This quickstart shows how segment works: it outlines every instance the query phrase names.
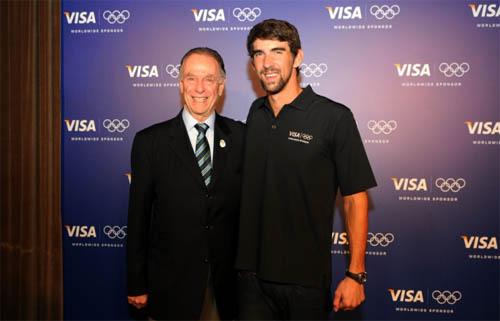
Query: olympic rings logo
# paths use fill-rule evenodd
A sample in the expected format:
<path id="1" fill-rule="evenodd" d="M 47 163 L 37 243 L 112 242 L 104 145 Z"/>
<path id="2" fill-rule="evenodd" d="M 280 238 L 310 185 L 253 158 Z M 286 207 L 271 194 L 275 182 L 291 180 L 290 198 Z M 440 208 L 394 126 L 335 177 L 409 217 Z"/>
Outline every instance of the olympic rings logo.
<path id="1" fill-rule="evenodd" d="M 103 17 L 108 23 L 113 24 L 117 23 L 119 24 L 123 24 L 127 20 L 130 18 L 130 12 L 127 10 L 120 11 L 118 10 L 109 11 L 111 10 L 107 10 L 103 12 Z"/>
<path id="2" fill-rule="evenodd" d="M 368 243 L 372 246 L 379 246 L 386 247 L 390 244 L 395 240 L 394 234 L 390 233 L 375 233 L 375 234 L 370 232 L 369 234 L 368 232 Z"/>
<path id="3" fill-rule="evenodd" d="M 167 73 L 168 74 L 173 78 L 178 78 L 178 77 L 180 73 L 180 64 L 176 65 L 170 64 L 168 64 L 165 69 Z"/>
<path id="4" fill-rule="evenodd" d="M 374 5 L 370 7 L 370 12 L 376 19 L 380 20 L 385 18 L 386 19 L 391 20 L 400 13 L 400 7 L 397 5 L 387 6 L 389 5 L 376 6 L 378 5 Z"/>
<path id="5" fill-rule="evenodd" d="M 438 303 L 442 305 L 443 304 L 447 303 L 451 305 L 453 305 L 459 301 L 461 300 L 462 296 L 461 292 L 457 291 L 452 292 L 447 290 L 443 291 L 436 290 L 432 292 L 432 298 Z"/>
<path id="6" fill-rule="evenodd" d="M 370 120 L 367 125 L 368 127 L 373 133 L 377 135 L 382 133 L 388 135 L 392 133 L 397 127 L 397 122 L 394 120 L 385 121 L 385 120 L 376 121 L 374 120 Z"/>
<path id="7" fill-rule="evenodd" d="M 453 178 L 446 178 L 448 179 L 441 178 L 437 178 L 435 182 L 436 187 L 437 187 L 443 192 L 447 192 L 451 191 L 455 193 L 459 191 L 466 186 L 466 181 L 462 178 L 455 179 Z"/>
<path id="8" fill-rule="evenodd" d="M 449 64 L 444 62 L 439 65 L 439 71 L 445 75 L 446 77 L 450 77 L 454 76 L 459 78 L 464 76 L 470 69 L 470 65 L 468 63 L 464 62 L 460 64 L 455 62 Z"/>
<path id="9" fill-rule="evenodd" d="M 313 63 L 309 64 L 301 64 L 299 69 L 304 76 L 308 78 L 313 76 L 317 78 L 322 76 L 328 69 L 327 65 L 324 63 L 317 64 Z"/>
<path id="10" fill-rule="evenodd" d="M 127 129 L 129 128 L 130 124 L 130 122 L 126 119 L 118 120 L 120 119 L 115 119 L 111 120 L 106 118 L 103 122 L 103 126 L 110 132 L 112 133 L 117 132 L 122 133 Z"/>
<path id="11" fill-rule="evenodd" d="M 114 238 L 120 239 L 124 239 L 127 235 L 127 226 L 119 227 L 121 226 L 111 226 L 107 225 L 103 228 L 103 232 L 111 239 L 116 239 Z"/>
<path id="12" fill-rule="evenodd" d="M 254 7 L 253 9 L 246 7 L 242 9 L 237 7 L 233 9 L 232 13 L 235 18 L 237 18 L 240 22 L 249 21 L 253 22 L 254 21 L 261 15 L 261 9 L 257 7 Z"/>

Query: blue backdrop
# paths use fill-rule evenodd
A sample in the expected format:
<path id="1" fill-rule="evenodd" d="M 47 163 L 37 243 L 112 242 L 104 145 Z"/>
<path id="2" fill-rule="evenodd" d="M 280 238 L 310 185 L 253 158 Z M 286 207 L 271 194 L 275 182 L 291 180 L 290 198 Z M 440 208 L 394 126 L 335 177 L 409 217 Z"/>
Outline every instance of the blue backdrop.
<path id="1" fill-rule="evenodd" d="M 356 311 L 340 313 L 333 318 L 376 320 L 451 319 L 499 319 L 499 173 L 500 3 L 493 1 L 245 1 L 63 1 L 62 25 L 63 141 L 63 210 L 65 319 L 131 319 L 125 288 L 125 241 L 127 233 L 127 211 L 130 176 L 129 157 L 133 136 L 138 130 L 176 115 L 181 108 L 177 84 L 180 58 L 189 48 L 207 45 L 219 51 L 225 59 L 228 76 L 225 97 L 218 111 L 229 117 L 245 121 L 250 103 L 262 92 L 251 71 L 245 45 L 247 33 L 255 23 L 268 18 L 286 19 L 296 25 L 300 32 L 305 56 L 302 72 L 302 85 L 311 85 L 316 92 L 348 105 L 354 113 L 379 185 L 370 191 L 371 205 L 367 266 L 369 281 L 366 287 L 367 301 Z M 334 285 L 342 278 L 347 255 L 346 238 L 340 217 L 335 213 L 332 240 L 332 254 Z"/>

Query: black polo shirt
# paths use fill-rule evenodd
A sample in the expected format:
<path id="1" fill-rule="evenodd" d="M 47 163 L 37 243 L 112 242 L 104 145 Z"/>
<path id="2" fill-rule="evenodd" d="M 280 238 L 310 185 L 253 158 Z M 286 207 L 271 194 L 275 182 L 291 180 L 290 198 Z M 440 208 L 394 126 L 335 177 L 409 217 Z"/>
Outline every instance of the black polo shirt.
<path id="1" fill-rule="evenodd" d="M 236 265 L 238 269 L 255 271 L 261 279 L 277 282 L 329 288 L 331 280 L 331 243 L 332 221 L 335 204 L 336 192 L 339 187 L 342 195 L 349 195 L 377 186 L 353 116 L 347 107 L 314 93 L 311 88 L 307 86 L 293 102 L 284 106 L 275 118 L 266 96 L 259 98 L 252 104 L 247 120 L 247 132 L 243 178 L 239 244 Z"/>

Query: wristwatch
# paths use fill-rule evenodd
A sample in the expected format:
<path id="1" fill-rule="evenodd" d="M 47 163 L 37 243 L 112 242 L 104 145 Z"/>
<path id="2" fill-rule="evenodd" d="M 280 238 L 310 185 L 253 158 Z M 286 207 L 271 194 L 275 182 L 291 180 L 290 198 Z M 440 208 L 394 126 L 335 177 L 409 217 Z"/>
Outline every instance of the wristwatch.
<path id="1" fill-rule="evenodd" d="M 355 273 L 351 272 L 348 270 L 346 270 L 345 275 L 350 278 L 354 280 L 360 284 L 363 284 L 367 282 L 367 272 Z"/>

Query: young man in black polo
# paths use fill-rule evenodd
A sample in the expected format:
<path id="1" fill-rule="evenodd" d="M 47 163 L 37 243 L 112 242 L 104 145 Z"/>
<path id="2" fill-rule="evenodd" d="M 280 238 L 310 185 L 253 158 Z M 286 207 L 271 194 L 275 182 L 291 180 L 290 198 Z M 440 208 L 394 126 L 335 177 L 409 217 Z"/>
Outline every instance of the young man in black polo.
<path id="1" fill-rule="evenodd" d="M 333 310 L 350 310 L 362 303 L 365 298 L 363 285 L 366 280 L 365 259 L 368 219 L 367 189 L 377 186 L 351 111 L 347 107 L 318 95 L 309 87 L 301 89 L 299 81 L 299 67 L 303 59 L 299 35 L 295 27 L 286 21 L 268 19 L 254 26 L 247 37 L 247 48 L 255 71 L 268 95 L 258 99 L 252 104 L 247 120 L 247 133 L 242 192 L 239 244 L 236 266 L 241 271 L 239 276 L 240 296 L 239 316 L 241 320 L 292 319 L 326 319 L 331 308 L 330 292 L 331 274 L 331 244 L 332 218 L 335 205 L 336 192 L 339 187 L 342 195 L 349 243 L 350 259 L 346 276 L 337 286 L 333 301 Z"/>

